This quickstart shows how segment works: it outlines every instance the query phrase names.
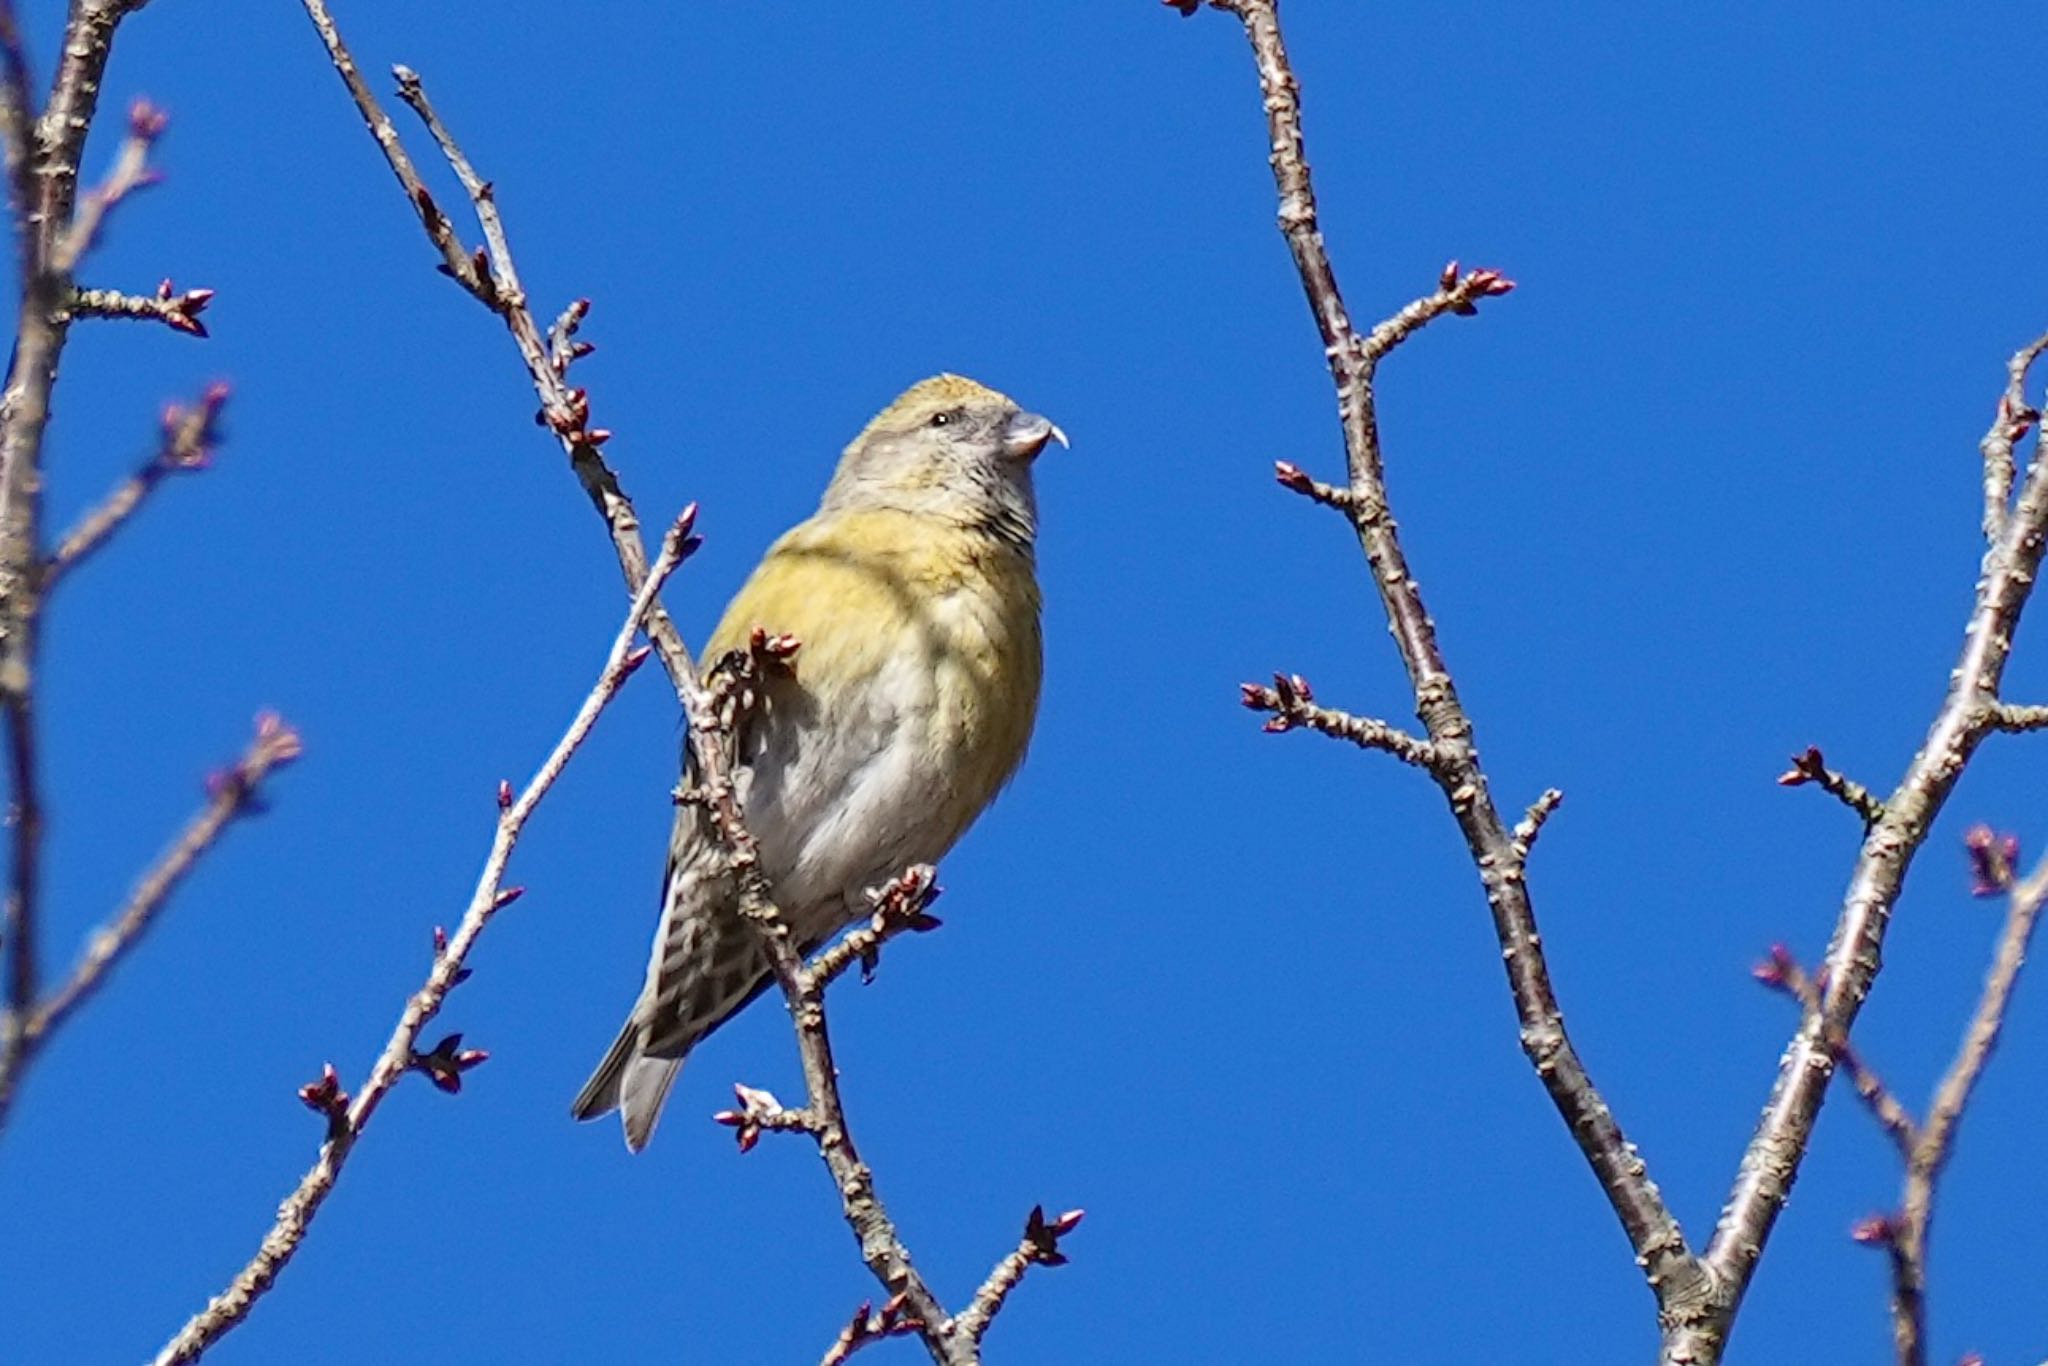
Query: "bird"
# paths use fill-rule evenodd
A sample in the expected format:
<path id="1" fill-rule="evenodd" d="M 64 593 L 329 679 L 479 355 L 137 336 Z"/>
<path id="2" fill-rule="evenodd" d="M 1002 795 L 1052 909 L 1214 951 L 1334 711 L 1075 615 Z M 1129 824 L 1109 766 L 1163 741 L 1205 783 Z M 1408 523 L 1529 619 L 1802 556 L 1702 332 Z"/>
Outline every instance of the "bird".
<path id="1" fill-rule="evenodd" d="M 946 372 L 913 384 L 871 420 L 843 452 L 815 514 L 779 537 L 727 607 L 703 654 L 708 661 L 745 646 L 758 630 L 796 638 L 795 669 L 767 675 L 735 756 L 733 785 L 785 924 L 807 954 L 873 907 L 864 894 L 914 865 L 938 863 L 1020 768 L 1034 727 L 1043 669 L 1034 461 L 1048 443 L 1068 444 L 1059 426 L 978 382 Z M 703 804 L 679 801 L 664 876 L 660 917 L 643 986 L 617 1038 L 571 1106 L 579 1121 L 619 1110 L 628 1149 L 643 1150 L 688 1052 L 760 995 L 773 975 L 758 929 L 739 915 L 737 886 Z"/>

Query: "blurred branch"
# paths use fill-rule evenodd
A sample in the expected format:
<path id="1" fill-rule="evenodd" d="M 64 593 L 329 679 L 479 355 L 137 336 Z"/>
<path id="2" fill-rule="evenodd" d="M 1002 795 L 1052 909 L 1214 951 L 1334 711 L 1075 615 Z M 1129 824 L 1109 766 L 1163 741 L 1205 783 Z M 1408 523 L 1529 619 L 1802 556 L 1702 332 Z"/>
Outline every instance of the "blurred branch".
<path id="1" fill-rule="evenodd" d="M 113 290 L 83 289 L 74 292 L 71 308 L 73 318 L 123 319 L 161 322 L 176 331 L 203 338 L 209 334 L 199 317 L 216 294 L 211 288 L 177 292 L 171 280 L 165 278 L 152 295 L 129 295 Z"/>
<path id="2" fill-rule="evenodd" d="M 1821 984 L 1820 1009 L 1808 1012 L 1780 1062 L 1779 1072 L 1705 1256 L 1716 1284 L 1713 1302 L 1685 1321 L 1666 1326 L 1662 1360 L 1669 1365 L 1718 1362 L 1732 1321 L 1807 1150 L 1839 1050 L 1878 974 L 1885 932 L 1910 866 L 1957 781 L 1984 738 L 2000 726 L 2006 711 L 1998 693 L 2022 609 L 2036 584 L 2048 529 L 2048 468 L 2037 440 L 2015 503 L 1987 497 L 1987 526 L 1995 522 L 1995 535 L 1984 559 L 1961 653 L 1930 731 L 1862 843 L 1831 943 L 1816 977 Z M 1985 445 L 1989 468 L 1998 449 L 2011 457 L 2013 394 L 2023 389 L 2028 368 L 2048 347 L 2046 337 L 2021 349 L 2008 364 L 2008 385 Z"/>
<path id="3" fill-rule="evenodd" d="M 4 152 L 11 212 L 17 231 L 21 228 L 35 189 L 29 175 L 34 156 L 33 97 L 24 44 L 12 0 L 0 0 L 0 152 Z"/>
<path id="4" fill-rule="evenodd" d="M 1333 715 L 1324 726 L 1289 678 L 1273 689 L 1247 684 L 1245 702 L 1273 712 L 1284 728 L 1305 723 L 1393 753 L 1425 768 L 1438 783 L 1467 844 L 1492 913 L 1521 1027 L 1521 1044 L 1618 1216 L 1666 1319 L 1682 1318 L 1709 1294 L 1709 1282 L 1633 1145 L 1627 1139 L 1571 1043 L 1550 982 L 1524 872 L 1527 847 L 1553 802 L 1544 802 L 1513 832 L 1500 815 L 1474 747 L 1472 722 L 1460 700 L 1388 507 L 1374 386 L 1377 364 L 1407 339 L 1444 314 L 1471 314 L 1481 300 L 1511 291 L 1513 283 L 1492 270 L 1461 272 L 1454 261 L 1442 271 L 1436 288 L 1362 336 L 1354 329 L 1318 226 L 1314 189 L 1305 153 L 1298 84 L 1283 41 L 1275 0 L 1210 0 L 1239 19 L 1251 44 L 1267 119 L 1281 228 L 1318 328 L 1336 392 L 1349 466 L 1349 485 L 1340 498 L 1289 464 L 1275 471 L 1282 485 L 1343 510 L 1353 525 L 1407 671 L 1426 739 L 1401 735 L 1381 725 Z M 1198 0 L 1174 0 L 1184 15 L 1194 13 Z"/>
<path id="5" fill-rule="evenodd" d="M 1926 1298 L 1928 1245 L 1936 1183 L 1952 1151 L 1958 1124 L 1996 1043 L 2048 890 L 2048 860 L 2044 860 L 2025 881 L 2014 885 L 2009 862 L 2002 878 L 2008 887 L 2006 916 L 1980 997 L 1957 1054 L 1936 1087 L 1924 1125 L 1908 1159 L 1899 1215 L 1891 1222 L 1895 1274 L 1892 1309 L 1898 1366 L 1924 1366 L 1926 1355 Z"/>
<path id="6" fill-rule="evenodd" d="M 150 152 L 168 126 L 168 116 L 144 99 L 136 99 L 129 109 L 127 131 L 108 176 L 81 197 L 71 225 L 56 238 L 51 255 L 51 267 L 68 275 L 96 244 L 111 212 L 128 197 L 159 182 L 160 176 L 148 165 Z"/>
<path id="7" fill-rule="evenodd" d="M 320 1079 L 302 1090 L 301 1099 L 328 1118 L 327 1133 L 316 1160 L 279 1208 L 278 1216 L 253 1258 L 154 1358 L 155 1366 L 195 1361 L 245 1317 L 292 1259 L 380 1103 L 408 1071 L 423 1070 L 447 1090 L 446 1076 L 482 1060 L 479 1052 L 459 1052 L 460 1034 L 423 1053 L 417 1047 L 422 1030 L 438 1014 L 449 992 L 468 975 L 465 960 L 496 912 L 517 898 L 520 889 L 502 887 L 511 855 L 533 813 L 587 737 L 600 714 L 649 652 L 633 643 L 663 584 L 693 548 L 691 507 L 669 529 L 661 553 L 634 598 L 593 687 L 539 770 L 515 799 L 503 792 L 496 828 L 482 874 L 453 937 L 437 937 L 435 960 L 426 981 L 408 1000 L 389 1040 L 354 1098 L 341 1090 L 331 1064 Z"/>
<path id="8" fill-rule="evenodd" d="M 10 785 L 11 866 L 0 925 L 8 956 L 5 1034 L 0 1051 L 17 1052 L 38 992 L 42 812 L 39 786 L 33 676 L 42 575 L 41 508 L 43 449 L 53 391 L 71 320 L 72 270 L 92 231 L 74 232 L 80 156 L 93 121 L 116 29 L 145 0 L 72 0 L 62 37 L 59 62 L 43 110 L 33 111 L 18 19 L 10 3 L 0 8 L 0 138 L 8 165 L 15 234 L 21 249 L 16 334 L 0 403 L 0 724 L 4 724 Z M 95 223 L 106 205 L 77 216 Z"/>
<path id="9" fill-rule="evenodd" d="M 219 442 L 218 419 L 230 392 L 226 384 L 209 385 L 195 405 L 170 404 L 164 411 L 159 447 L 149 463 L 121 484 L 63 536 L 44 564 L 39 593 L 46 598 L 61 577 L 100 548 L 137 511 L 145 499 L 169 475 L 206 469 Z"/>
<path id="10" fill-rule="evenodd" d="M 255 738 L 238 761 L 209 780 L 209 801 L 146 872 L 114 918 L 88 938 L 83 952 L 66 980 L 6 1029 L 4 1043 L 0 1043 L 0 1125 L 4 1125 L 23 1074 L 49 1036 L 100 986 L 109 972 L 143 935 L 179 884 L 236 819 L 260 810 L 261 786 L 273 771 L 299 756 L 301 747 L 298 735 L 274 715 L 259 716 Z"/>

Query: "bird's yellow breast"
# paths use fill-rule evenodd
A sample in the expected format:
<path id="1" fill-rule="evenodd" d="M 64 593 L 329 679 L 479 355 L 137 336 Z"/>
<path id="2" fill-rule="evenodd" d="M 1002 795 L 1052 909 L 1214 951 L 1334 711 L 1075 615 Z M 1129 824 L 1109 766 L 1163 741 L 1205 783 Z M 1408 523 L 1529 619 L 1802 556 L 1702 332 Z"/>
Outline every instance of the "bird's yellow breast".
<path id="1" fill-rule="evenodd" d="M 821 514 L 781 537 L 733 600 L 708 644 L 709 655 L 740 647 L 756 625 L 799 638 L 796 686 L 827 725 L 851 712 L 896 716 L 895 725 L 916 727 L 931 777 L 933 805 L 949 845 L 1018 767 L 1034 722 L 1042 672 L 1039 592 L 1029 552 L 998 536 L 934 518 L 887 509 Z M 877 689 L 901 696 L 873 697 Z"/>

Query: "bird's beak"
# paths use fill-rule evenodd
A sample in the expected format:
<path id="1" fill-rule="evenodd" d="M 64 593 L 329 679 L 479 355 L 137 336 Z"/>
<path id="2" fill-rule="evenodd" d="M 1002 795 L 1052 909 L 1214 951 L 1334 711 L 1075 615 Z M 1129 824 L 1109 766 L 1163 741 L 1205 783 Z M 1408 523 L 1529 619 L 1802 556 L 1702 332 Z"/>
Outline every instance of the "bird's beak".
<path id="1" fill-rule="evenodd" d="M 1055 441 L 1064 448 L 1069 444 L 1065 433 L 1055 424 L 1043 416 L 1027 412 L 1018 412 L 1010 418 L 1004 431 L 1004 454 L 1010 458 L 1027 461 L 1037 456 L 1049 441 Z"/>

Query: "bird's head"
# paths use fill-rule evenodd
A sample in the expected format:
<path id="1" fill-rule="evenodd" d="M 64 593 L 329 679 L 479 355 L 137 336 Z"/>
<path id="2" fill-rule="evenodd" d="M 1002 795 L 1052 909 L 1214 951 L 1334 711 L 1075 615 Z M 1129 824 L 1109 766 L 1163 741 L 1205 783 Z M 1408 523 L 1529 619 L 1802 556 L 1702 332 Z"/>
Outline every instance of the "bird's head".
<path id="1" fill-rule="evenodd" d="M 1028 546 L 1035 533 L 1035 507 L 1031 471 L 1034 458 L 1051 440 L 1066 445 L 1065 434 L 1046 418 L 1023 410 L 1009 397 L 961 376 L 943 373 L 912 386 L 874 418 L 846 450 L 823 500 L 823 512 L 889 508 L 988 530 Z"/>

